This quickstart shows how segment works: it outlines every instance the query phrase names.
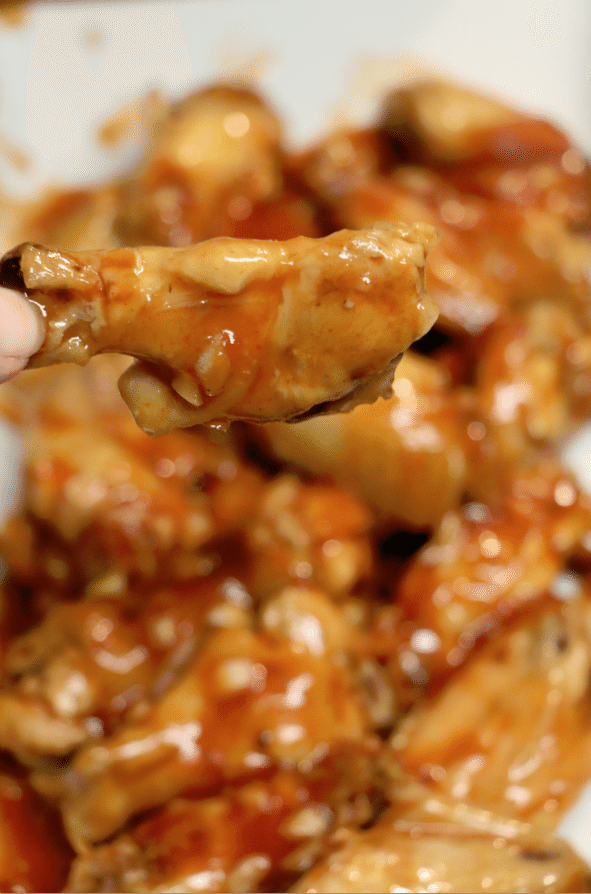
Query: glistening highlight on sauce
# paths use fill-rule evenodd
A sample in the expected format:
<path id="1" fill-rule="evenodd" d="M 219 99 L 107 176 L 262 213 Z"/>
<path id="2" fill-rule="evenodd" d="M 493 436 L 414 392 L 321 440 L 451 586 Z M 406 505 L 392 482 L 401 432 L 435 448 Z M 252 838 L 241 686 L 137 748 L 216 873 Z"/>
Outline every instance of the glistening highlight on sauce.
<path id="1" fill-rule="evenodd" d="M 591 871 L 554 830 L 591 775 L 591 590 L 591 502 L 559 460 L 559 447 L 591 416 L 591 179 L 587 162 L 557 127 L 450 84 L 426 80 L 395 91 L 366 128 L 336 130 L 301 153 L 285 145 L 280 119 L 261 96 L 219 83 L 158 109 L 147 154 L 129 175 L 91 188 L 55 191 L 21 212 L 5 249 L 27 242 L 1 266 L 33 300 L 55 301 L 52 351 L 70 324 L 66 355 L 99 343 L 99 354 L 84 367 L 68 364 L 28 370 L 0 390 L 2 410 L 24 434 L 26 478 L 21 508 L 6 521 L 0 538 L 6 570 L 0 596 L 0 800 L 0 879 L 3 890 L 133 891 L 589 891 Z M 232 412 L 252 385 L 234 391 L 220 415 L 171 418 L 171 391 L 197 414 L 234 388 L 239 333 L 260 334 L 271 293 L 263 288 L 253 300 L 258 327 L 225 323 L 233 289 L 203 286 L 219 317 L 210 332 L 180 331 L 200 344 L 189 370 L 168 315 L 142 331 L 125 308 L 118 323 L 154 375 L 147 390 L 129 375 L 129 358 L 102 354 L 102 305 L 90 287 L 87 318 L 68 316 L 68 289 L 81 271 L 44 261 L 67 258 L 104 284 L 100 258 L 187 258 L 208 240 L 265 240 L 277 256 L 287 241 L 334 245 L 344 230 L 379 239 L 401 222 L 414 235 L 402 276 L 416 298 L 393 383 L 380 379 L 383 396 L 350 409 L 289 423 L 319 401 L 273 416 Z M 347 322 L 378 287 L 355 268 L 338 312 L 342 333 L 325 324 L 314 352 L 297 353 L 310 334 L 306 323 L 289 342 L 301 388 L 313 388 L 307 369 L 333 373 L 344 353 L 349 384 L 363 380 Z M 115 387 L 122 374 L 144 420 L 159 407 L 162 435 L 152 438 L 137 426 Z M 282 280 L 283 320 L 274 310 L 271 346 L 283 343 L 290 319 Z M 249 367 L 268 371 L 276 361 L 253 341 Z M 170 278 L 180 308 L 188 270 L 179 267 Z M 270 377 L 260 377 L 259 406 L 270 393 Z M 371 316 L 374 344 L 382 334 L 378 317 Z M 317 285 L 326 256 L 308 274 Z M 386 350 L 372 372 L 395 360 Z M 162 298 L 161 265 L 151 270 Z M 424 284 L 440 315 L 423 300 Z"/>

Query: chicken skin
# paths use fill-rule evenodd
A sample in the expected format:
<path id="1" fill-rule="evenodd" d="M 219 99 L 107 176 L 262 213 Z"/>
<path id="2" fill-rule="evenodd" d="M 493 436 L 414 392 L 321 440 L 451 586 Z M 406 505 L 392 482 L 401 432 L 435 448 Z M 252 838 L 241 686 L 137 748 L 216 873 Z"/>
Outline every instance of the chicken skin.
<path id="1" fill-rule="evenodd" d="M 93 354 L 108 352 L 130 354 L 138 359 L 120 379 L 120 389 L 139 426 L 152 435 L 198 424 L 223 424 L 236 419 L 252 421 L 296 420 L 320 413 L 348 410 L 360 402 L 371 402 L 389 390 L 400 354 L 432 327 L 438 312 L 424 290 L 425 253 L 435 243 L 435 230 L 422 225 L 379 224 L 362 231 L 342 231 L 318 240 L 301 237 L 283 242 L 218 238 L 186 248 L 128 248 L 111 251 L 63 252 L 26 243 L 3 257 L 0 280 L 4 286 L 17 288 L 39 307 L 47 326 L 45 342 L 29 363 L 33 367 L 68 361 L 85 365 Z"/>

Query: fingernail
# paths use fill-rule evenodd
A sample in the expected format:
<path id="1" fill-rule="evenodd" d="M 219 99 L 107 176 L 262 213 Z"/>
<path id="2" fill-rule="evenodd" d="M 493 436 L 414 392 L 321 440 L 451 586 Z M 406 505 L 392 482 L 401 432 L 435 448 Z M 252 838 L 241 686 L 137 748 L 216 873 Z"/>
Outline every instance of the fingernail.
<path id="1" fill-rule="evenodd" d="M 29 357 L 17 357 L 2 355 L 0 355 L 0 383 L 8 381 L 25 368 L 28 358 Z"/>
<path id="2" fill-rule="evenodd" d="M 43 321 L 39 313 L 31 303 L 19 293 L 0 286 L 0 354 L 8 355 L 8 359 L 18 357 L 29 357 L 40 348 L 44 340 L 45 334 Z"/>

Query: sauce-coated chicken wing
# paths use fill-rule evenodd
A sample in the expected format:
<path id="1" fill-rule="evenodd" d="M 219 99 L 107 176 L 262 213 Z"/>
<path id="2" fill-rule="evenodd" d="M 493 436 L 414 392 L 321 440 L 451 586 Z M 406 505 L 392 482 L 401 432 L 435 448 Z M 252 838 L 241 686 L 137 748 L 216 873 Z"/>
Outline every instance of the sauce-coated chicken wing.
<path id="1" fill-rule="evenodd" d="M 591 415 L 591 167 L 557 127 L 447 83 L 419 82 L 390 94 L 373 128 L 337 130 L 303 153 L 289 155 L 275 111 L 251 91 L 217 84 L 151 110 L 145 158 L 121 179 L 49 195 L 15 226 L 2 208 L 6 247 L 25 242 L 0 262 L 2 279 L 46 325 L 45 342 L 28 369 L 2 388 L 0 411 L 21 427 L 25 450 L 22 502 L 0 532 L 0 880 L 6 890 L 129 891 L 591 891 L 590 868 L 552 831 L 591 776 L 591 499 L 553 453 Z M 148 438 L 125 410 L 112 383 L 123 373 L 122 391 L 141 425 L 154 434 L 203 422 L 202 427 Z M 423 286 L 427 250 L 427 282 L 441 313 L 435 327 L 395 369 L 398 354 L 430 327 L 436 313 Z M 270 424 L 222 427 L 233 418 Z"/>
<path id="2" fill-rule="evenodd" d="M 423 272 L 426 252 L 436 239 L 431 227 L 385 224 L 359 232 L 343 231 L 316 241 L 303 237 L 283 242 L 212 240 L 185 249 L 145 248 L 97 252 L 62 252 L 26 244 L 4 256 L 0 276 L 4 285 L 17 287 L 40 308 L 48 326 L 45 342 L 30 363 L 35 366 L 67 361 L 84 364 L 97 352 L 127 353 L 140 359 L 120 379 L 120 389 L 138 424 L 151 434 L 161 434 L 173 428 L 240 419 L 255 421 L 294 420 L 321 412 L 346 410 L 358 403 L 374 400 L 389 389 L 399 355 L 432 326 L 438 313 L 425 292 Z"/>

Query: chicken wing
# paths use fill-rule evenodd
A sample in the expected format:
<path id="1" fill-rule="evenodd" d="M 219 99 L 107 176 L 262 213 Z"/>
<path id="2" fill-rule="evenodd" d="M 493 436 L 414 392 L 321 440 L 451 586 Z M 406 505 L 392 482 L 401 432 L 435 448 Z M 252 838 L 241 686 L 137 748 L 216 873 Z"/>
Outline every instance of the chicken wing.
<path id="1" fill-rule="evenodd" d="M 0 266 L 0 282 L 21 291 L 40 308 L 48 326 L 45 342 L 29 364 L 34 367 L 68 360 L 83 365 L 96 353 L 110 352 L 128 354 L 140 359 L 120 378 L 120 390 L 140 427 L 154 435 L 174 428 L 244 419 L 252 421 L 295 420 L 319 413 L 345 410 L 389 391 L 398 357 L 433 325 L 438 312 L 424 290 L 425 253 L 436 240 L 432 227 L 384 224 L 359 232 L 343 231 L 316 241 L 301 237 L 285 242 L 215 239 L 185 249 L 147 248 L 89 252 L 61 252 L 26 243 L 6 255 Z"/>
<path id="2" fill-rule="evenodd" d="M 486 822 L 466 823 L 465 812 L 457 815 L 452 821 L 398 821 L 388 814 L 369 830 L 341 835 L 340 847 L 319 862 L 289 890 L 296 892 L 355 892 L 361 889 L 367 892 L 449 892 L 489 892 L 493 891 L 550 892 L 589 889 L 589 870 L 568 844 L 554 836 L 516 828 L 503 818 L 486 811 Z"/>
<path id="3" fill-rule="evenodd" d="M 404 771 L 428 786 L 431 796 L 449 796 L 471 805 L 534 824 L 539 831 L 551 831 L 589 778 L 588 744 L 591 738 L 587 683 L 591 666 L 591 642 L 589 638 L 591 611 L 588 589 L 581 587 L 579 594 L 567 601 L 550 596 L 530 614 L 507 626 L 456 673 L 438 695 L 411 710 L 391 736 L 391 743 Z"/>
<path id="4" fill-rule="evenodd" d="M 382 522 L 420 530 L 435 527 L 447 511 L 457 508 L 465 491 L 468 466 L 469 437 L 466 432 L 469 421 L 451 387 L 444 369 L 430 359 L 409 350 L 399 365 L 393 389 L 394 400 L 379 400 L 370 405 L 359 405 L 352 413 L 312 418 L 296 426 L 274 423 L 257 427 L 253 434 L 271 455 L 314 474 L 331 475 L 341 484 L 360 496 L 376 510 Z"/>

